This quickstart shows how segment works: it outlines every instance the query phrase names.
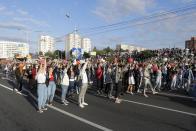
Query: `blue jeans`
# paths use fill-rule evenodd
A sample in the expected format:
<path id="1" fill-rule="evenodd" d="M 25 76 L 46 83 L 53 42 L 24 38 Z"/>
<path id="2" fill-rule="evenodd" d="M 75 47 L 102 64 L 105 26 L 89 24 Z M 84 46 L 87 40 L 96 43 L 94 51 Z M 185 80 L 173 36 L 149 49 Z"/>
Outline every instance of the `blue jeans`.
<path id="1" fill-rule="evenodd" d="M 45 84 L 38 84 L 37 90 L 38 98 L 38 109 L 44 108 L 46 104 L 47 98 L 47 88 Z"/>
<path id="2" fill-rule="evenodd" d="M 54 81 L 50 81 L 48 87 L 48 101 L 51 102 L 52 102 L 55 94 L 56 89 L 56 85 Z"/>
<path id="3" fill-rule="evenodd" d="M 69 81 L 69 85 L 68 89 L 69 93 L 73 92 L 75 84 L 75 81 Z"/>
<path id="4" fill-rule="evenodd" d="M 69 86 L 67 85 L 61 85 L 62 90 L 61 99 L 62 102 L 65 101 L 66 96 L 68 89 Z"/>

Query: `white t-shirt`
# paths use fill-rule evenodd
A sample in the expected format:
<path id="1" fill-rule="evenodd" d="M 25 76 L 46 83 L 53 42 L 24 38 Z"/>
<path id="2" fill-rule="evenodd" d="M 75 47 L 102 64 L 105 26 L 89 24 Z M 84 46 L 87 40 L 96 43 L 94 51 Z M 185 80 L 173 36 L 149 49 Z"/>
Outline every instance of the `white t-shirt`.
<path id="1" fill-rule="evenodd" d="M 88 78 L 85 70 L 82 75 L 82 83 L 88 83 Z"/>
<path id="2" fill-rule="evenodd" d="M 69 78 L 67 74 L 67 70 L 65 68 L 64 72 L 64 76 L 62 76 L 62 79 L 61 84 L 64 85 L 69 86 Z"/>
<path id="3" fill-rule="evenodd" d="M 46 81 L 46 73 L 38 73 L 36 76 L 37 82 L 40 83 L 45 83 Z"/>
<path id="4" fill-rule="evenodd" d="M 82 83 L 86 83 L 84 84 L 88 83 L 88 79 L 85 69 L 86 71 L 87 64 L 86 62 L 81 70 L 81 73 L 80 71 L 82 78 Z"/>

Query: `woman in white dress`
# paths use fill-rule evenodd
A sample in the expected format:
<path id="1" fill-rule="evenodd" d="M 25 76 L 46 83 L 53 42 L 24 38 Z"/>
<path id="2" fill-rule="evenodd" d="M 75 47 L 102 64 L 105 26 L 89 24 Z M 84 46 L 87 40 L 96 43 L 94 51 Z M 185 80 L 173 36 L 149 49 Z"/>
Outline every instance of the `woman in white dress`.
<path id="1" fill-rule="evenodd" d="M 132 96 L 133 94 L 133 89 L 135 84 L 134 73 L 134 68 L 133 67 L 135 66 L 131 65 L 128 67 L 128 84 L 127 93 L 131 94 Z"/>

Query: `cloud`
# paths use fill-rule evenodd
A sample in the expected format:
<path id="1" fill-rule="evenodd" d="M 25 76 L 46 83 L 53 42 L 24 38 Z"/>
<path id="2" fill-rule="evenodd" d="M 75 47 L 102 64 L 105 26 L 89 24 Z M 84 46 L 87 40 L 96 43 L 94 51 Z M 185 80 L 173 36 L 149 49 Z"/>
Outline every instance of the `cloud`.
<path id="1" fill-rule="evenodd" d="M 185 3 L 189 3 L 194 1 L 192 0 L 181 0 L 181 2 Z"/>
<path id="2" fill-rule="evenodd" d="M 10 26 L 6 24 L 1 23 L 0 28 L 7 28 L 11 29 L 11 27 L 16 28 L 18 28 L 18 25 L 20 26 L 19 28 L 21 28 L 24 24 L 25 23 L 27 25 L 32 25 L 32 24 L 36 26 L 43 27 L 50 27 L 50 25 L 44 21 L 33 18 L 31 14 L 27 11 L 22 9 L 16 9 L 12 10 L 8 8 L 7 8 L 4 6 L 0 5 L 0 15 L 1 13 L 0 18 L 1 16 L 6 17 L 12 22 L 11 25 L 12 25 L 14 26 Z M 10 24 L 10 23 L 9 21 L 8 24 Z M 20 23 L 22 24 L 19 25 L 19 23 Z M 16 21 L 16 24 L 13 23 L 15 23 Z"/>
<path id="3" fill-rule="evenodd" d="M 195 0 L 171 0 L 176 3 L 181 3 L 185 4 L 193 2 Z"/>
<path id="4" fill-rule="evenodd" d="M 184 41 L 194 35 L 195 35 L 196 31 L 193 27 L 196 23 L 196 13 L 190 13 L 189 15 L 185 15 L 180 17 L 174 17 L 177 15 L 173 14 L 169 15 L 174 18 L 163 21 L 151 23 L 137 27 L 135 28 L 138 30 L 133 32 L 135 33 L 131 35 L 133 39 L 137 40 L 136 41 L 136 43 L 142 44 L 142 43 L 147 46 L 150 46 L 150 48 L 159 48 L 172 46 L 173 48 L 174 44 L 176 47 L 184 47 Z"/>
<path id="5" fill-rule="evenodd" d="M 124 16 L 127 16 L 133 14 L 142 14 L 146 13 L 148 8 L 154 5 L 154 0 L 106 0 L 99 0 L 98 5 L 94 11 L 93 12 L 94 14 L 108 22 L 113 21 Z"/>
<path id="6" fill-rule="evenodd" d="M 6 6 L 0 5 L 0 15 L 3 16 L 9 16 L 14 14 L 12 11 L 8 10 Z"/>
<path id="7" fill-rule="evenodd" d="M 6 9 L 6 7 L 1 5 L 0 6 L 0 12 L 7 10 Z"/>
<path id="8" fill-rule="evenodd" d="M 49 24 L 48 24 L 44 21 L 39 20 L 32 18 L 30 16 L 28 17 L 14 17 L 13 20 L 19 22 L 26 22 L 31 23 L 37 26 L 40 26 L 49 27 Z"/>
<path id="9" fill-rule="evenodd" d="M 28 41 L 23 38 L 17 38 L 6 36 L 0 36 L 0 40 L 13 41 L 22 42 L 26 42 Z"/>
<path id="10" fill-rule="evenodd" d="M 21 15 L 28 15 L 29 13 L 27 11 L 20 9 L 15 10 L 18 12 L 16 13 L 19 13 Z"/>
<path id="11" fill-rule="evenodd" d="M 28 30 L 28 27 L 27 26 L 20 23 L 12 22 L 1 22 L 0 24 L 0 28 L 9 29 L 23 30 Z"/>
<path id="12" fill-rule="evenodd" d="M 169 17 L 171 18 L 159 21 L 152 22 L 147 24 L 143 24 L 141 23 L 144 22 L 144 23 L 147 21 L 144 21 L 138 23 L 136 24 L 141 24 L 141 25 L 134 26 L 130 26 L 130 28 L 126 28 L 129 30 L 123 30 L 119 32 L 117 31 L 110 34 L 104 34 L 104 36 L 96 40 L 100 42 L 98 43 L 109 43 L 109 42 L 114 45 L 118 43 L 133 43 L 138 46 L 146 47 L 147 48 L 151 48 L 156 49 L 154 48 L 174 47 L 180 47 L 180 48 L 184 47 L 184 44 L 185 40 L 190 39 L 190 37 L 195 35 L 196 33 L 196 29 L 193 28 L 193 25 L 196 25 L 196 12 L 189 12 L 184 15 L 179 16 L 176 14 L 169 14 L 168 16 L 160 17 L 161 19 Z M 109 36 L 107 37 L 103 37 L 107 35 Z M 152 21 L 154 20 L 149 20 Z"/>
<path id="13" fill-rule="evenodd" d="M 21 9 L 17 9 L 16 12 L 20 15 L 13 18 L 14 21 L 25 23 L 24 22 L 33 24 L 37 26 L 40 26 L 49 27 L 49 24 L 48 24 L 44 21 L 36 19 L 31 16 L 28 11 Z"/>

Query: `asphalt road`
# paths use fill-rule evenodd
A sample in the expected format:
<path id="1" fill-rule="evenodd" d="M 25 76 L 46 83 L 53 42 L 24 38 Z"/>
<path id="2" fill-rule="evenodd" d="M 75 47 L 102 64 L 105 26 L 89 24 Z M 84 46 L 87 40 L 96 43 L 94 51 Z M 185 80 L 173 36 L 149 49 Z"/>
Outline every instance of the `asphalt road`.
<path id="1" fill-rule="evenodd" d="M 67 106 L 61 105 L 57 96 L 53 106 L 48 107 L 48 110 L 42 114 L 36 113 L 36 98 L 30 94 L 26 92 L 25 96 L 12 92 L 13 80 L 0 79 L 0 130 L 3 131 L 73 131 L 86 131 L 103 130 L 126 131 L 196 131 L 196 102 L 194 102 L 190 99 L 185 97 L 178 97 L 170 95 L 148 95 L 151 97 L 147 98 L 140 95 L 132 95 L 134 96 L 126 95 L 122 96 L 123 101 L 119 104 L 115 104 L 113 100 L 109 100 L 104 97 L 95 95 L 93 90 L 89 89 L 86 97 L 86 101 L 89 105 L 82 109 L 78 107 L 77 102 L 77 96 L 70 100 L 70 104 Z"/>

